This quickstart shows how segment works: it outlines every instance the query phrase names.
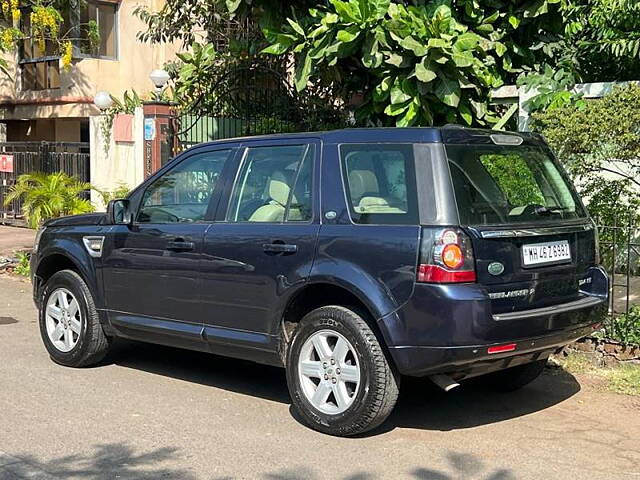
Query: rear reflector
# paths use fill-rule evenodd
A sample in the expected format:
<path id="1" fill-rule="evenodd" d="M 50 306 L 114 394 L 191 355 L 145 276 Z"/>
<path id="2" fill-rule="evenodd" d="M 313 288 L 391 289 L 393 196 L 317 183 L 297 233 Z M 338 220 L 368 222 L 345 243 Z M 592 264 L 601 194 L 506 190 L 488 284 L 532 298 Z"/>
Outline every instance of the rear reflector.
<path id="1" fill-rule="evenodd" d="M 501 353 L 513 351 L 515 350 L 517 345 L 516 343 L 511 343 L 513 344 L 508 344 L 490 347 L 487 349 L 487 353 L 490 354 Z"/>
<path id="2" fill-rule="evenodd" d="M 461 283 L 476 282 L 476 277 L 475 270 L 451 271 L 437 265 L 428 265 L 422 264 L 418 266 L 418 275 L 417 281 L 420 282 L 443 283 Z"/>

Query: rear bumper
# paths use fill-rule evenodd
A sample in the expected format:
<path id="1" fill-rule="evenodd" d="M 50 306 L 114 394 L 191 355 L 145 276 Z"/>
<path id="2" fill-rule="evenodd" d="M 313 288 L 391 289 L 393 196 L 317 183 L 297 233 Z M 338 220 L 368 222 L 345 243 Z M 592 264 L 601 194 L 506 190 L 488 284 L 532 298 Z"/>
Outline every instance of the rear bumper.
<path id="1" fill-rule="evenodd" d="M 484 374 L 494 371 L 546 358 L 556 350 L 568 344 L 593 332 L 595 326 L 590 325 L 574 330 L 561 332 L 556 334 L 517 340 L 516 350 L 508 353 L 492 354 L 487 353 L 489 347 L 501 344 L 489 344 L 469 346 L 441 347 L 391 347 L 390 351 L 398 369 L 402 374 L 412 376 L 424 376 L 439 373 L 446 373 L 457 379 L 466 378 Z"/>
<path id="2" fill-rule="evenodd" d="M 582 291 L 580 298 L 561 304 L 513 312 L 494 314 L 487 291 L 482 285 L 474 284 L 442 285 L 417 284 L 410 300 L 400 309 L 382 318 L 379 323 L 393 359 L 400 373 L 413 376 L 422 376 L 437 373 L 447 373 L 459 378 L 478 375 L 547 357 L 553 351 L 592 332 L 595 326 L 601 322 L 607 309 L 608 277 L 600 267 L 593 267 L 589 273 L 592 279 L 588 286 L 589 290 Z M 516 349 L 506 353 L 488 354 L 488 347 L 516 343 Z"/>

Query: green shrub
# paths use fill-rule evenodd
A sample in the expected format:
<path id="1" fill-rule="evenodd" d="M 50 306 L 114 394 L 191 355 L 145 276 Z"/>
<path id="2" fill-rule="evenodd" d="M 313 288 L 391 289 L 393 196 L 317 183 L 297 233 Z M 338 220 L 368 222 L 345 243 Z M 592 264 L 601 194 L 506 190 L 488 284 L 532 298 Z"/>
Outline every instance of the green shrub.
<path id="1" fill-rule="evenodd" d="M 110 200 L 122 199 L 128 196 L 130 190 L 129 186 L 123 183 L 119 183 L 115 190 L 102 190 L 95 188 L 94 189 L 100 195 L 104 205 L 108 204 Z"/>
<path id="2" fill-rule="evenodd" d="M 41 172 L 26 173 L 19 176 L 16 184 L 11 187 L 4 203 L 8 205 L 19 198 L 23 200 L 22 212 L 30 228 L 36 228 L 47 219 L 68 215 L 72 215 L 92 212 L 94 208 L 90 201 L 81 197 L 82 193 L 90 189 L 91 185 L 83 182 L 62 172 L 48 174 Z"/>
<path id="3" fill-rule="evenodd" d="M 608 95 L 600 99 L 585 101 L 532 114 L 532 128 L 544 135 L 556 153 L 560 161 L 572 176 L 582 197 L 586 200 L 590 212 L 602 224 L 611 225 L 616 217 L 619 225 L 624 225 L 629 221 L 637 223 L 640 218 L 640 124 L 640 85 L 631 84 L 617 87 Z"/>
<path id="4" fill-rule="evenodd" d="M 607 336 L 622 343 L 640 345 L 640 305 L 632 305 L 628 314 L 622 314 L 611 319 L 605 324 L 605 328 Z"/>
<path id="5" fill-rule="evenodd" d="M 15 268 L 15 273 L 26 277 L 30 277 L 30 255 L 26 253 L 18 253 L 17 256 L 18 260 L 18 264 Z"/>

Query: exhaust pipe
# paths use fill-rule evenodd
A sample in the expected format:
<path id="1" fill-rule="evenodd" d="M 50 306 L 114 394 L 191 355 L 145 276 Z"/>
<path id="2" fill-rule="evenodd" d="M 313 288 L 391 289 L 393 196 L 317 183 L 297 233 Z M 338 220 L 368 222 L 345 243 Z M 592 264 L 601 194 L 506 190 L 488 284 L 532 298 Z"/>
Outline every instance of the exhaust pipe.
<path id="1" fill-rule="evenodd" d="M 446 392 L 448 392 L 455 388 L 460 386 L 460 384 L 456 382 L 450 377 L 447 375 L 439 374 L 429 376 L 430 380 L 435 384 L 441 388 Z"/>

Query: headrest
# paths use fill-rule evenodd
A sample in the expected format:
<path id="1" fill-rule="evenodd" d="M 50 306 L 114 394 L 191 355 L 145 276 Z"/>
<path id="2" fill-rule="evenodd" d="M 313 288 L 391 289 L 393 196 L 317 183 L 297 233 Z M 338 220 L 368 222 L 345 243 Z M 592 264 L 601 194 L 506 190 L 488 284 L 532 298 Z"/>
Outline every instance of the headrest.
<path id="1" fill-rule="evenodd" d="M 354 200 L 358 200 L 367 193 L 379 193 L 379 186 L 375 174 L 369 170 L 353 170 L 349 175 L 349 184 L 351 195 Z"/>
<path id="2" fill-rule="evenodd" d="M 283 171 L 275 171 L 269 181 L 269 195 L 274 201 L 283 206 L 286 206 L 289 196 L 290 190 L 288 177 Z"/>

